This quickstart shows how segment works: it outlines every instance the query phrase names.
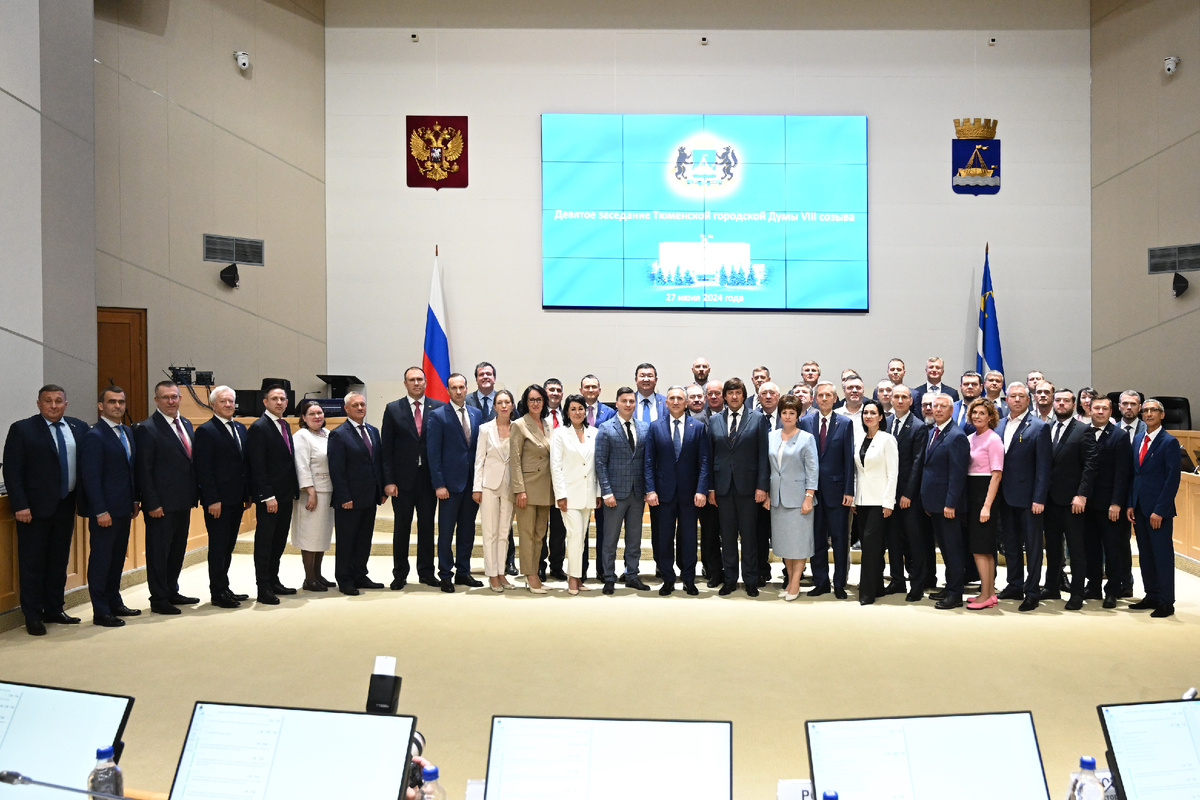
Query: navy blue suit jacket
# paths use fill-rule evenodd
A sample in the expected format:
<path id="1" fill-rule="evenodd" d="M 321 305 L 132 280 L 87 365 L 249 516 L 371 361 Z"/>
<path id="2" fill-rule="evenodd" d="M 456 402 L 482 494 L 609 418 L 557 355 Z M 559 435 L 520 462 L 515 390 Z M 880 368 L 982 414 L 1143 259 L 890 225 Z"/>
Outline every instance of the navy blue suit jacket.
<path id="1" fill-rule="evenodd" d="M 479 391 L 477 390 L 467 395 L 464 405 L 481 410 L 482 422 L 485 423 L 495 418 L 495 408 L 494 404 L 495 396 L 495 390 L 488 400 L 488 410 L 486 414 L 482 414 L 482 400 Z"/>
<path id="2" fill-rule="evenodd" d="M 594 425 L 598 432 L 601 425 L 617 415 L 615 409 L 597 400 L 596 407 L 596 419 Z"/>
<path id="3" fill-rule="evenodd" d="M 910 384 L 910 391 L 913 401 L 913 408 L 919 410 L 921 406 L 921 399 L 927 390 L 927 383 L 921 383 L 914 386 Z M 943 380 L 941 387 L 942 393 L 949 395 L 951 399 L 957 402 L 960 398 L 958 391 L 952 387 L 946 385 Z"/>
<path id="4" fill-rule="evenodd" d="M 1142 463 L 1138 464 L 1138 457 L 1145 434 L 1138 434 L 1135 438 L 1132 449 L 1133 473 L 1128 505 L 1146 516 L 1157 514 L 1165 519 L 1176 516 L 1175 500 L 1180 482 L 1181 466 L 1181 447 L 1179 441 L 1165 429 L 1160 428 L 1150 446 Z"/>
<path id="5" fill-rule="evenodd" d="M 759 412 L 751 410 L 744 405 L 740 408 L 736 437 L 731 441 L 728 435 L 728 418 L 731 412 L 727 407 L 721 414 L 712 417 L 709 422 L 709 436 L 712 449 L 711 488 L 718 495 L 738 494 L 745 496 L 753 495 L 757 489 L 768 493 L 770 489 L 770 466 L 768 444 L 769 431 L 767 418 Z"/>
<path id="6" fill-rule="evenodd" d="M 964 403 L 966 408 L 969 408 L 970 404 L 974 399 L 967 401 L 959 399 L 954 402 L 952 410 L 952 418 L 966 434 L 970 434 L 976 432 L 976 428 L 971 422 L 967 413 L 964 409 Z M 960 412 L 964 415 L 960 424 L 959 418 Z"/>
<path id="7" fill-rule="evenodd" d="M 459 417 L 452 404 L 446 403 L 432 411 L 424 421 L 431 481 L 434 489 L 445 488 L 451 492 L 458 493 L 470 488 L 473 484 L 473 467 L 479 428 L 482 423 L 482 411 L 464 404 L 471 429 L 470 441 L 464 436 Z"/>
<path id="8" fill-rule="evenodd" d="M 243 424 L 233 419 L 232 424 L 237 430 L 242 444 L 240 450 L 224 422 L 215 416 L 195 429 L 193 444 L 194 463 L 201 501 L 204 507 L 218 503 L 241 506 L 249 497 L 248 470 L 246 452 L 247 431 Z"/>
<path id="9" fill-rule="evenodd" d="M 1014 435 L 1005 454 L 1003 473 L 1000 489 L 1004 502 L 1011 507 L 1029 509 L 1033 503 L 1045 504 L 1049 489 L 1052 453 L 1049 426 L 1037 418 L 1034 410 L 1029 410 Z M 1002 440 L 1011 418 L 1004 417 L 995 430 Z"/>
<path id="10" fill-rule="evenodd" d="M 936 426 L 929 426 L 927 430 L 921 482 L 921 502 L 927 512 L 936 514 L 948 507 L 961 511 L 965 509 L 966 503 L 965 485 L 970 458 L 970 445 L 966 434 L 951 421 L 930 447 L 929 441 Z"/>
<path id="11" fill-rule="evenodd" d="M 10 428 L 3 449 L 3 473 L 12 511 L 30 510 L 34 517 L 48 517 L 54 514 L 62 497 L 61 470 L 54 434 L 42 416 L 38 415 L 14 422 Z M 76 467 L 79 460 L 78 449 L 80 440 L 88 432 L 88 425 L 80 419 L 64 416 L 62 420 L 74 437 L 76 445 Z"/>
<path id="12" fill-rule="evenodd" d="M 831 411 L 827 431 L 825 451 L 820 452 L 820 432 L 821 416 L 819 412 L 804 416 L 800 421 L 799 427 L 812 435 L 818 441 L 819 481 L 817 494 L 820 502 L 828 506 L 842 507 L 844 495 L 854 495 L 855 485 L 854 446 L 853 420 Z"/>
<path id="13" fill-rule="evenodd" d="M 143 506 L 148 512 L 160 508 L 167 512 L 186 510 L 197 505 L 199 494 L 194 466 L 178 436 L 162 414 L 156 412 L 134 427 L 134 434 L 138 447 L 135 467 Z M 180 416 L 180 421 L 194 447 L 194 432 L 190 421 Z"/>
<path id="14" fill-rule="evenodd" d="M 1095 476 L 1088 499 L 1088 509 L 1095 507 L 1105 509 L 1114 504 L 1123 508 L 1127 505 L 1133 466 L 1132 445 L 1122 430 L 1111 421 L 1103 430 L 1097 443 L 1097 455 Z M 1088 433 L 1094 437 L 1094 428 Z"/>
<path id="15" fill-rule="evenodd" d="M 660 502 L 672 503 L 678 494 L 681 503 L 691 502 L 692 496 L 698 493 L 707 495 L 710 487 L 710 444 L 707 425 L 685 413 L 682 419 L 680 455 L 675 457 L 671 418 L 669 414 L 649 425 L 645 455 L 645 492 L 657 492 Z"/>
<path id="16" fill-rule="evenodd" d="M 80 442 L 79 460 L 80 464 L 80 480 L 83 490 L 86 516 L 94 517 L 107 513 L 116 518 L 132 518 L 137 500 L 136 472 L 134 466 L 137 453 L 137 446 L 133 432 L 128 426 L 122 425 L 133 456 L 128 456 L 116 432 L 106 421 L 102 420 L 89 430 Z"/>
<path id="17" fill-rule="evenodd" d="M 668 415 L 666 404 L 666 399 L 664 395 L 656 392 L 653 396 L 657 412 L 657 418 L 661 418 Z M 633 417 L 638 420 L 642 420 L 643 403 L 644 397 L 639 393 L 635 393 L 637 403 L 633 413 Z"/>
<path id="18" fill-rule="evenodd" d="M 380 504 L 383 493 L 382 453 L 380 431 L 369 424 L 365 425 L 372 443 L 372 451 L 368 449 L 353 423 L 348 419 L 329 433 L 327 454 L 332 490 L 331 504 L 335 509 L 351 501 L 356 510 Z"/>

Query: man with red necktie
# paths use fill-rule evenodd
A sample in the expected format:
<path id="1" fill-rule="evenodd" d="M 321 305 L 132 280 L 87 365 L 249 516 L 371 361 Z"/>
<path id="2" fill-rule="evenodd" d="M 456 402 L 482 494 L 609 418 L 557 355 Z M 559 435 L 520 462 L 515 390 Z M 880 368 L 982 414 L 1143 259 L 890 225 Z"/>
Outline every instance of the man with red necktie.
<path id="1" fill-rule="evenodd" d="M 1136 435 L 1133 444 L 1134 460 L 1133 475 L 1126 518 L 1134 524 L 1145 594 L 1144 599 L 1128 607 L 1135 610 L 1153 609 L 1151 616 L 1158 618 L 1174 615 L 1175 586 L 1173 536 L 1173 519 L 1176 515 L 1175 499 L 1180 481 L 1181 448 L 1179 441 L 1161 426 L 1166 411 L 1157 399 L 1147 399 L 1142 405 L 1142 418 L 1146 425 L 1146 431 Z"/>

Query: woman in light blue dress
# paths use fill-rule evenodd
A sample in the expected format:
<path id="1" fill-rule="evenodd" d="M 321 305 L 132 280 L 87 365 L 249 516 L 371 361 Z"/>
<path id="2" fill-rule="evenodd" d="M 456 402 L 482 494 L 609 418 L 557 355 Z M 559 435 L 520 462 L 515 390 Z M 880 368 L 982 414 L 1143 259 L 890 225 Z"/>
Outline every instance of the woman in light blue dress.
<path id="1" fill-rule="evenodd" d="M 789 582 L 782 597 L 787 601 L 794 601 L 799 595 L 799 584 L 806 560 L 814 554 L 814 519 L 813 510 L 819 475 L 817 445 L 812 435 L 797 428 L 801 406 L 799 398 L 787 395 L 779 403 L 781 428 L 770 432 L 768 442 L 770 468 L 770 507 L 772 550 L 785 562 Z"/>

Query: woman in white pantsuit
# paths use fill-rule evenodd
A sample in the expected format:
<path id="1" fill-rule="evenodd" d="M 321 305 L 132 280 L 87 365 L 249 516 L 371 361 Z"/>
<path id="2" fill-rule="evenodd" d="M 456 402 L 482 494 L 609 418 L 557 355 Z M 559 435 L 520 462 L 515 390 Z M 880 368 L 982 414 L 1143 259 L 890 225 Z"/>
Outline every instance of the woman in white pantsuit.
<path id="1" fill-rule="evenodd" d="M 473 488 L 473 499 L 479 506 L 479 517 L 482 530 L 484 568 L 492 591 L 501 592 L 507 588 L 514 588 L 505 575 L 508 536 L 513 518 L 513 500 L 509 455 L 510 427 L 514 401 L 512 394 L 506 390 L 496 390 L 493 400 L 496 417 L 480 426 L 475 457 Z"/>
<path id="2" fill-rule="evenodd" d="M 569 424 L 555 429 L 550 442 L 550 468 L 555 498 L 566 530 L 566 547 L 569 594 L 576 595 L 582 590 L 590 589 L 582 582 L 582 558 L 589 518 L 593 509 L 599 507 L 600 493 L 594 462 L 596 431 L 586 423 L 587 408 L 586 401 L 582 395 L 575 394 L 567 397 L 564 403 Z"/>
<path id="3" fill-rule="evenodd" d="M 327 458 L 328 432 L 325 428 L 325 417 L 321 407 L 315 400 L 305 400 L 297 407 L 302 424 L 293 437 L 294 458 L 300 493 L 293 510 L 291 536 L 293 546 L 300 550 L 305 571 L 304 589 L 323 593 L 336 584 L 323 578 L 321 574 L 323 557 L 330 548 L 334 525 L 334 515 L 331 500 L 333 490 Z"/>

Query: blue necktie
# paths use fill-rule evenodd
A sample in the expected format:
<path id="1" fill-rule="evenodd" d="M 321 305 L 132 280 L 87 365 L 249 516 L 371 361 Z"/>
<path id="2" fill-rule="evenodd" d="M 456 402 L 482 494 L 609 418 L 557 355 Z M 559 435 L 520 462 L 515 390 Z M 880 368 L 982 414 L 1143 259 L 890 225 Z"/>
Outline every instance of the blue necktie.
<path id="1" fill-rule="evenodd" d="M 128 462 L 132 463 L 132 455 L 131 450 L 123 425 L 118 425 L 116 428 L 117 432 L 125 451 Z"/>
<path id="2" fill-rule="evenodd" d="M 649 399 L 643 399 L 642 402 L 643 406 L 641 419 L 648 424 L 650 423 L 650 412 Z"/>
<path id="3" fill-rule="evenodd" d="M 60 421 L 54 423 L 55 433 L 57 441 L 58 455 L 60 468 L 61 490 L 60 498 L 65 498 L 69 493 L 70 476 L 69 472 L 67 450 L 65 438 L 62 429 L 64 424 Z"/>
<path id="4" fill-rule="evenodd" d="M 677 460 L 679 458 L 682 446 L 681 429 L 680 431 L 681 420 L 677 419 L 674 422 L 674 431 L 673 438 L 674 454 Z"/>

